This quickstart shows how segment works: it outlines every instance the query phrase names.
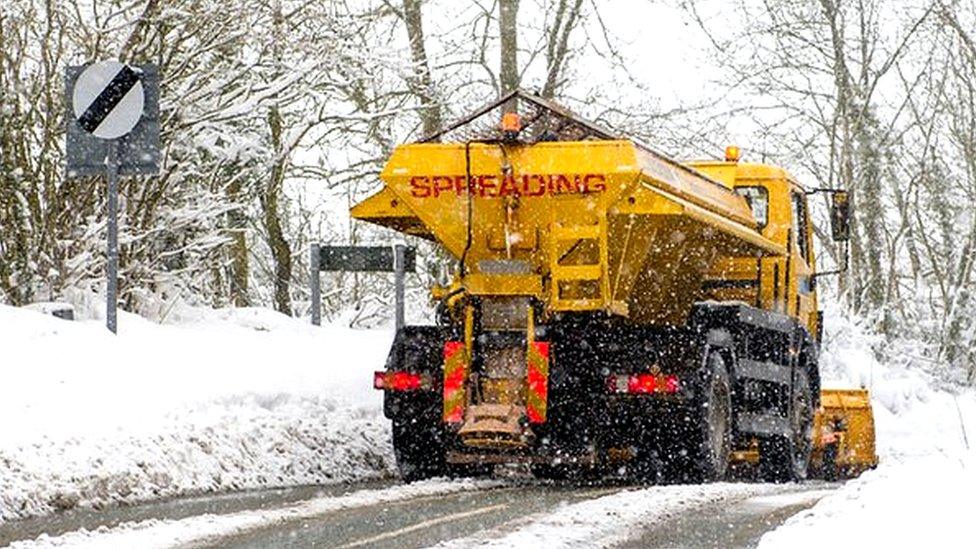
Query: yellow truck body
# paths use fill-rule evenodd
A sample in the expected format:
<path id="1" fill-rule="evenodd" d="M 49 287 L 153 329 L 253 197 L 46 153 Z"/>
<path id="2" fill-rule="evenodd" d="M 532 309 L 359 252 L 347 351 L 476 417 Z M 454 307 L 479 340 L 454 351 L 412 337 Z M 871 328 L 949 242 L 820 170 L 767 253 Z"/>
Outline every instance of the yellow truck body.
<path id="1" fill-rule="evenodd" d="M 522 93 L 519 104 L 536 109 L 530 120 L 541 127 L 506 129 L 500 136 L 441 143 L 427 142 L 397 146 L 382 172 L 383 189 L 352 208 L 352 217 L 436 242 L 458 262 L 452 283 L 433 288 L 441 324 L 433 327 L 406 327 L 398 333 L 384 373 L 377 373 L 377 387 L 386 391 L 385 412 L 394 422 L 394 445 L 405 478 L 420 478 L 497 463 L 526 462 L 542 477 L 625 459 L 637 473 L 704 479 L 722 478 L 734 453 L 758 445 L 761 467 L 772 480 L 804 477 L 812 448 L 810 434 L 820 392 L 817 360 L 820 327 L 812 230 L 805 191 L 786 171 L 774 166 L 726 161 L 677 162 L 632 140 L 617 137 L 547 101 Z M 385 382 L 398 376 L 412 381 L 401 391 Z M 412 446 L 432 449 L 417 454 Z"/>
<path id="2" fill-rule="evenodd" d="M 729 187 L 688 167 L 659 158 L 627 141 L 545 142 L 528 148 L 482 144 L 410 144 L 397 147 L 382 173 L 385 189 L 351 209 L 354 217 L 433 239 L 470 267 L 463 282 L 469 292 L 480 295 L 532 296 L 544 302 L 549 312 L 602 310 L 626 316 L 642 323 L 681 323 L 702 291 L 686 291 L 684 281 L 704 278 L 718 256 L 784 256 L 785 248 L 759 234 L 746 201 Z M 517 167 L 517 172 L 505 175 L 505 166 Z M 467 226 L 473 227 L 469 243 Z"/>

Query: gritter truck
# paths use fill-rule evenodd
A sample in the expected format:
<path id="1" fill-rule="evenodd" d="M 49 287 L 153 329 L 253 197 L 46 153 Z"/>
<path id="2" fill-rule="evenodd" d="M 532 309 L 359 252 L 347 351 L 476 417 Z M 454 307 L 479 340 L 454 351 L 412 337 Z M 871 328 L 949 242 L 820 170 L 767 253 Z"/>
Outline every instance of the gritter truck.
<path id="1" fill-rule="evenodd" d="M 385 392 L 384 413 L 391 421 L 398 469 L 407 481 L 445 475 L 484 475 L 495 464 L 526 463 L 540 479 L 617 473 L 675 482 L 700 482 L 726 478 L 736 460 L 753 461 L 760 477 L 778 482 L 805 478 L 815 445 L 814 426 L 821 393 L 818 357 L 823 322 L 817 296 L 818 278 L 807 197 L 814 192 L 830 192 L 833 239 L 848 239 L 849 195 L 837 190 L 807 190 L 779 166 L 741 162 L 737 147 L 727 148 L 724 160 L 677 162 L 632 139 L 620 137 L 550 101 L 517 90 L 435 136 L 396 148 L 382 171 L 383 189 L 351 208 L 353 217 L 438 243 L 455 261 L 456 270 L 433 288 L 438 320 L 437 326 L 407 326 L 397 331 L 384 371 L 376 372 L 373 386 Z"/>

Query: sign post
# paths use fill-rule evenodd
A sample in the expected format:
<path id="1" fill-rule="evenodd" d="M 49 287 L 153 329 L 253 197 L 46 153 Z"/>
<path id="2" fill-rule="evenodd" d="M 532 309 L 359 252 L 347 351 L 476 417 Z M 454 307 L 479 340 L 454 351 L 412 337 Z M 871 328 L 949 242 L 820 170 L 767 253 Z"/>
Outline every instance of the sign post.
<path id="1" fill-rule="evenodd" d="M 67 68 L 65 81 L 68 110 L 66 136 L 66 175 L 70 178 L 105 174 L 107 184 L 106 325 L 113 334 L 117 332 L 118 276 L 118 179 L 120 175 L 157 175 L 159 170 L 159 143 L 158 72 L 153 65 L 131 66 L 115 61 L 103 61 L 97 63 Z"/>
<path id="2" fill-rule="evenodd" d="M 314 242 L 310 248 L 311 312 L 312 325 L 321 325 L 321 298 L 320 271 L 373 272 L 393 272 L 395 276 L 395 324 L 397 331 L 405 325 L 405 272 L 415 272 L 416 258 L 416 249 L 404 245 L 359 247 L 355 246 L 323 246 Z"/>
<path id="3" fill-rule="evenodd" d="M 395 325 L 397 332 L 405 325 L 405 274 L 406 246 L 397 243 L 394 247 L 395 304 Z"/>
<path id="4" fill-rule="evenodd" d="M 118 255 L 118 149 L 116 143 L 111 143 L 109 146 L 106 166 L 107 170 L 106 174 L 108 186 L 107 255 L 106 269 L 107 273 L 106 294 L 106 325 L 111 332 L 117 333 L 118 273 L 119 256 Z"/>
<path id="5" fill-rule="evenodd" d="M 311 323 L 316 326 L 321 326 L 321 287 L 320 264 L 320 245 L 312 242 L 310 252 L 310 268 L 311 290 Z"/>

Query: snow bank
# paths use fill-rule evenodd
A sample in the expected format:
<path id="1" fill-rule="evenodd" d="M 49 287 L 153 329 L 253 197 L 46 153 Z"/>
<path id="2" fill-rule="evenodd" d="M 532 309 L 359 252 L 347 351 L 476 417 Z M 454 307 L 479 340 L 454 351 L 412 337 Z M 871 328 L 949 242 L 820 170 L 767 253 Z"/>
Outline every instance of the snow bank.
<path id="1" fill-rule="evenodd" d="M 925 458 L 883 463 L 879 468 L 849 482 L 841 489 L 822 499 L 812 508 L 792 517 L 782 526 L 762 538 L 759 548 L 888 547 L 926 547 L 955 548 L 972 547 L 972 491 L 976 484 L 976 460 L 972 455 L 960 458 L 933 455 Z"/>
<path id="2" fill-rule="evenodd" d="M 866 387 L 870 389 L 875 417 L 879 467 L 846 484 L 811 508 L 791 518 L 780 527 L 762 538 L 760 548 L 830 547 L 834 546 L 889 547 L 931 546 L 936 547 L 970 547 L 972 542 L 968 524 L 970 493 L 976 485 L 976 396 L 971 391 L 954 394 L 911 364 L 916 359 L 909 350 L 887 364 L 877 363 L 869 349 L 880 343 L 854 323 L 829 310 L 825 326 L 828 330 L 822 362 L 825 387 Z"/>
<path id="3" fill-rule="evenodd" d="M 310 327 L 299 321 L 264 309 L 185 310 L 173 315 L 179 325 L 160 325 L 123 313 L 118 336 L 112 336 L 97 322 L 69 322 L 22 309 L 0 306 L 1 376 L 0 387 L 0 507 L 0 522 L 78 506 L 95 506 L 200 492 L 355 480 L 392 474 L 393 461 L 387 423 L 381 414 L 382 396 L 371 389 L 372 371 L 383 364 L 393 332 Z"/>

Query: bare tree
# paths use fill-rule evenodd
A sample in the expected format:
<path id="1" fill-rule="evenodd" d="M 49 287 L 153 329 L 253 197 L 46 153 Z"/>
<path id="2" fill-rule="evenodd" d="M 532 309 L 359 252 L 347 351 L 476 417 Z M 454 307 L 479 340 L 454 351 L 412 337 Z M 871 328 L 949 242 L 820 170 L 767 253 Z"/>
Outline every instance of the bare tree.
<path id="1" fill-rule="evenodd" d="M 565 66 L 571 53 L 570 37 L 581 16 L 582 0 L 559 0 L 556 9 L 553 23 L 546 33 L 546 80 L 541 91 L 542 97 L 553 98 L 561 85 Z"/>
<path id="2" fill-rule="evenodd" d="M 441 107 L 434 89 L 434 84 L 425 46 L 425 36 L 421 8 L 422 0 L 404 0 L 402 10 L 398 12 L 405 25 L 407 31 L 413 66 L 413 76 L 407 80 L 412 92 L 419 98 L 422 108 L 420 114 L 422 122 L 424 135 L 432 135 L 438 132 L 442 126 Z"/>
<path id="3" fill-rule="evenodd" d="M 498 0 L 499 15 L 498 19 L 500 43 L 500 94 L 504 95 L 518 88 L 520 84 L 520 72 L 518 62 L 518 31 L 517 24 L 518 18 L 519 0 Z M 505 109 L 509 111 L 517 111 L 517 105 L 513 100 Z"/>

